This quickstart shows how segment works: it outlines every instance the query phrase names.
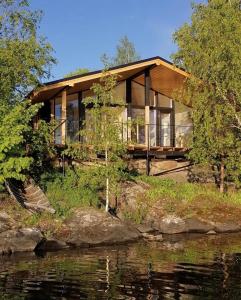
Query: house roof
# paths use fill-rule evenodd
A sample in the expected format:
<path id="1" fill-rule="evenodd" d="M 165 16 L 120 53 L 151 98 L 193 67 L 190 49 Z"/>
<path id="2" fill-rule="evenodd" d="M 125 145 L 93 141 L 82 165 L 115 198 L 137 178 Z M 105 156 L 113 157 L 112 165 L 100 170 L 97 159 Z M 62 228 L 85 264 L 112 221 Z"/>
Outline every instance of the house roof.
<path id="1" fill-rule="evenodd" d="M 118 74 L 118 80 L 121 81 L 131 77 L 137 82 L 144 85 L 144 76 L 142 73 L 145 69 L 150 68 L 151 84 L 152 89 L 165 95 L 172 98 L 175 91 L 182 91 L 185 79 L 190 76 L 185 70 L 178 68 L 172 63 L 158 56 L 114 67 L 109 69 L 110 74 Z M 54 97 L 65 87 L 69 89 L 68 93 L 72 93 L 89 89 L 94 83 L 99 81 L 103 70 L 97 70 L 97 71 L 86 73 L 81 75 L 77 75 L 53 81 L 46 83 L 30 94 L 30 98 L 33 103 L 45 101 Z"/>

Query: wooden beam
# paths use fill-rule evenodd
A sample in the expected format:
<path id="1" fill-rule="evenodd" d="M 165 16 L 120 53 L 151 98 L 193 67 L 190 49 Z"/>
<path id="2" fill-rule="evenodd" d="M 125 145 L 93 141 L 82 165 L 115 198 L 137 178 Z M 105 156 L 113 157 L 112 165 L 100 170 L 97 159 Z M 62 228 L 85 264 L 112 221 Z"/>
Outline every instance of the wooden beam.
<path id="1" fill-rule="evenodd" d="M 176 143 L 176 134 L 175 117 L 175 102 L 174 100 L 170 100 L 172 101 L 172 110 L 170 116 L 170 128 L 171 126 L 170 130 L 172 131 L 170 131 L 171 145 L 173 147 L 175 147 Z"/>
<path id="2" fill-rule="evenodd" d="M 135 81 L 133 80 L 140 76 L 142 75 L 146 76 L 145 75 L 146 70 L 151 70 L 154 66 L 155 68 L 156 64 L 151 64 L 153 65 L 149 65 L 147 68 L 140 71 L 136 73 L 127 79 L 130 79 L 128 80 Z"/>
<path id="3" fill-rule="evenodd" d="M 67 93 L 66 89 L 64 89 L 61 94 L 61 122 L 63 122 L 61 128 L 61 137 L 62 144 L 65 144 L 66 142 L 66 132 L 67 128 L 66 124 L 67 114 Z"/>
<path id="4" fill-rule="evenodd" d="M 62 87 L 67 85 L 72 86 L 76 84 L 77 83 L 79 83 L 100 78 L 102 75 L 102 70 L 100 70 L 80 76 L 76 78 L 68 79 L 69 78 L 59 80 L 52 82 L 49 83 L 43 86 L 36 91 L 35 92 L 33 96 L 36 97 L 38 93 L 44 91 L 56 88 Z M 122 72 L 126 72 L 131 71 L 137 68 L 142 68 L 154 65 L 158 65 L 160 60 L 159 58 L 155 58 L 153 59 L 152 59 L 140 62 L 134 63 L 130 65 L 122 66 L 111 69 L 109 71 L 110 74 L 118 74 Z"/>

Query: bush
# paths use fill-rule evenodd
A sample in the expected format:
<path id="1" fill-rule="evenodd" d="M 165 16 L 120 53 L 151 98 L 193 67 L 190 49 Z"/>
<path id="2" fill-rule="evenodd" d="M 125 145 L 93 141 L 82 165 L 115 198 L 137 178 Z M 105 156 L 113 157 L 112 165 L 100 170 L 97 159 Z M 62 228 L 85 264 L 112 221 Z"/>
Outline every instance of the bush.
<path id="1" fill-rule="evenodd" d="M 55 170 L 54 172 L 44 174 L 41 179 L 41 186 L 45 191 L 50 202 L 56 211 L 57 216 L 62 217 L 66 217 L 71 214 L 74 208 L 91 206 L 98 207 L 100 204 L 98 192 L 102 190 L 103 187 L 96 173 L 96 168 L 91 168 L 91 167 L 86 170 L 81 168 L 71 169 L 70 168 L 66 170 L 65 176 L 61 173 Z"/>

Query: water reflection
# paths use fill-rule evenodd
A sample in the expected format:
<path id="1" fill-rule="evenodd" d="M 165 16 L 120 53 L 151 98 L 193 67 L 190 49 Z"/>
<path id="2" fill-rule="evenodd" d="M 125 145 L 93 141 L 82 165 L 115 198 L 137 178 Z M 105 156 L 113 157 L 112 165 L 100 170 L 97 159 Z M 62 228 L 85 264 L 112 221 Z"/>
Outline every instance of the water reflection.
<path id="1" fill-rule="evenodd" d="M 230 235 L 229 236 L 201 237 L 180 242 L 171 240 L 164 243 L 146 243 L 142 242 L 126 246 L 49 253 L 44 257 L 38 257 L 33 254 L 16 255 L 8 258 L 1 258 L 0 273 L 0 299 L 154 299 L 241 299 L 241 235 Z"/>

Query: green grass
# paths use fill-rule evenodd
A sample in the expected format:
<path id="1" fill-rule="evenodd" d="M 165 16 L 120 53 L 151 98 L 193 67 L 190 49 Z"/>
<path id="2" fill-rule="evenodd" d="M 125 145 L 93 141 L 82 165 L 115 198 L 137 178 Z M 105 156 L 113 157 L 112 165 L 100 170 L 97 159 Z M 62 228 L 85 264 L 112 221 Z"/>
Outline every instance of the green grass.
<path id="1" fill-rule="evenodd" d="M 170 198 L 176 199 L 178 201 L 185 201 L 190 202 L 195 199 L 198 195 L 211 198 L 215 201 L 222 201 L 239 205 L 241 205 L 241 191 L 230 192 L 223 194 L 219 193 L 216 187 L 210 186 L 204 184 L 186 183 L 177 183 L 173 180 L 169 179 L 160 179 L 159 177 L 145 176 L 140 176 L 139 179 L 145 182 L 151 186 L 151 188 L 148 192 L 148 195 L 151 199 L 155 200 L 160 197 L 164 196 Z"/>
<path id="2" fill-rule="evenodd" d="M 161 217 L 167 214 L 174 214 L 183 217 L 199 216 L 207 219 L 220 221 L 225 220 L 234 220 L 239 221 L 241 212 L 241 191 L 234 191 L 224 194 L 220 194 L 216 187 L 205 184 L 185 183 L 177 183 L 173 180 L 169 179 L 163 179 L 159 177 L 145 176 L 139 176 L 133 177 L 134 180 L 146 182 L 149 186 L 149 187 L 144 194 L 140 195 L 137 201 L 137 209 L 133 211 L 126 210 L 124 213 L 125 217 L 134 221 L 137 223 L 141 223 L 147 216 L 150 212 L 158 208 Z"/>
<path id="3" fill-rule="evenodd" d="M 103 187 L 96 174 L 94 169 L 90 169 L 86 170 L 78 169 L 74 170 L 70 169 L 67 170 L 65 176 L 58 172 L 49 174 L 45 174 L 42 178 L 41 182 L 41 186 L 45 189 L 47 196 L 51 204 L 56 211 L 56 215 L 59 217 L 65 218 L 69 216 L 75 208 L 92 206 L 97 207 L 100 205 L 98 193 Z"/>

